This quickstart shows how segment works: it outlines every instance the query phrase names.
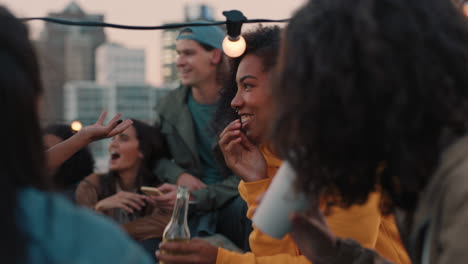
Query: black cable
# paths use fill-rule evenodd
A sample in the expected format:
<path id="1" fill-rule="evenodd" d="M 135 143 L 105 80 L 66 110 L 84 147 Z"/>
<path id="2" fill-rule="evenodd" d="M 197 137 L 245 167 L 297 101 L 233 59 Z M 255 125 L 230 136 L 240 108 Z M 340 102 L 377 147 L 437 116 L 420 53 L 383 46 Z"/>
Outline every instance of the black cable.
<path id="1" fill-rule="evenodd" d="M 75 26 L 96 27 L 106 27 L 123 29 L 136 30 L 153 30 L 170 29 L 186 27 L 193 26 L 203 26 L 222 25 L 226 24 L 226 21 L 218 21 L 202 23 L 197 22 L 189 23 L 181 23 L 167 24 L 160 26 L 134 26 L 115 24 L 101 22 L 85 21 L 78 21 L 68 20 L 46 17 L 32 17 L 28 18 L 22 18 L 19 20 L 25 21 L 40 20 L 44 21 L 58 24 Z M 287 22 L 290 20 L 288 19 L 273 20 L 269 19 L 251 19 L 244 22 L 245 23 L 274 23 Z"/>

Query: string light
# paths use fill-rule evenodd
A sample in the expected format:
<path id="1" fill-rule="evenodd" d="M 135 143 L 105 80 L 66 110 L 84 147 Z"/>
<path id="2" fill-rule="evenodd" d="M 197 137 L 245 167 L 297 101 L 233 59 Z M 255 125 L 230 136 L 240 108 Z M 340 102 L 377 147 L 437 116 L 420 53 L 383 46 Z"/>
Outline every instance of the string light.
<path id="1" fill-rule="evenodd" d="M 272 20 L 270 19 L 254 19 L 248 20 L 239 10 L 232 10 L 230 11 L 224 11 L 223 14 L 226 18 L 226 21 L 217 21 L 205 23 L 194 22 L 190 23 L 179 23 L 167 24 L 159 26 L 134 26 L 101 22 L 76 20 L 70 20 L 46 17 L 37 17 L 21 18 L 20 20 L 26 22 L 36 20 L 40 20 L 51 23 L 72 26 L 95 27 L 105 27 L 132 30 L 158 30 L 182 28 L 186 27 L 201 26 L 226 25 L 227 29 L 227 35 L 223 41 L 223 50 L 225 54 L 231 57 L 238 57 L 242 55 L 246 47 L 245 39 L 241 35 L 241 28 L 243 23 L 275 23 L 288 22 L 289 19 Z"/>
<path id="2" fill-rule="evenodd" d="M 203 26 L 224 25 L 228 23 L 225 21 L 218 21 L 203 23 L 191 22 L 193 23 L 179 23 L 167 24 L 159 26 L 132 26 L 128 25 L 116 24 L 101 22 L 90 21 L 76 20 L 71 20 L 61 19 L 46 17 L 30 17 L 28 18 L 21 18 L 19 19 L 25 22 L 39 20 L 51 23 L 72 26 L 97 27 L 105 27 L 121 29 L 134 30 L 157 30 L 172 29 L 188 27 L 197 26 Z M 242 22 L 245 23 L 278 23 L 287 22 L 290 20 L 288 19 L 273 20 L 269 19 L 252 19 Z"/>
<path id="3" fill-rule="evenodd" d="M 70 128 L 74 131 L 78 131 L 77 132 L 81 130 L 82 128 L 82 123 L 79 121 L 73 121 L 70 126 L 72 127 Z"/>
<path id="4" fill-rule="evenodd" d="M 222 44 L 223 50 L 226 55 L 230 57 L 237 57 L 241 56 L 244 52 L 246 48 L 246 43 L 244 38 L 242 37 L 241 32 L 242 24 L 248 19 L 240 11 L 236 10 L 229 11 L 224 11 L 223 14 L 226 17 L 227 35 L 224 39 Z"/>
<path id="5" fill-rule="evenodd" d="M 246 43 L 244 38 L 240 35 L 236 38 L 231 38 L 228 34 L 224 39 L 222 43 L 223 50 L 226 55 L 230 57 L 235 58 L 241 56 L 245 51 L 246 47 Z"/>

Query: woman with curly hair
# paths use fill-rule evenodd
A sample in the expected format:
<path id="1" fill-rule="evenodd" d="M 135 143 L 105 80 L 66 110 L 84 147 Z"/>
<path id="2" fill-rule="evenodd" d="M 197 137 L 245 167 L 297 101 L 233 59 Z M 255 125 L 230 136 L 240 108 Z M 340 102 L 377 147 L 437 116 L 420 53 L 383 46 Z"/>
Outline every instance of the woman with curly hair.
<path id="1" fill-rule="evenodd" d="M 219 145 L 227 165 L 242 179 L 239 185 L 239 193 L 249 206 L 247 216 L 251 218 L 258 204 L 257 200 L 268 187 L 282 162 L 270 149 L 266 136 L 271 118 L 271 96 L 268 84 L 268 77 L 276 64 L 280 45 L 280 29 L 276 27 L 260 27 L 256 30 L 243 34 L 247 44 L 246 52 L 239 58 L 232 60 L 232 80 L 223 88 L 217 113 L 214 120 L 216 132 L 220 135 Z M 399 237 L 392 217 L 382 218 L 378 208 L 380 196 L 377 192 L 370 201 L 364 205 L 347 209 L 333 208 L 327 220 L 334 232 L 341 237 L 350 237 L 357 240 L 398 263 L 409 263 L 408 258 Z M 183 245 L 174 245 L 179 248 L 184 247 L 183 252 L 191 251 L 190 255 L 181 257 L 190 260 L 199 259 L 201 263 L 240 263 L 310 263 L 301 253 L 296 245 L 289 235 L 281 239 L 275 239 L 262 232 L 255 227 L 249 238 L 251 251 L 244 254 L 210 246 L 205 241 L 196 241 Z M 170 263 L 180 261 L 180 257 L 168 256 L 163 256 L 164 263 Z M 172 251 L 170 243 L 163 245 L 162 249 Z"/>
<path id="2" fill-rule="evenodd" d="M 284 44 L 273 89 L 275 120 L 272 130 L 276 150 L 291 163 L 298 176 L 297 188 L 307 194 L 313 204 L 307 217 L 300 214 L 293 216 L 296 227 L 293 235 L 303 253 L 314 263 L 381 263 L 382 258 L 351 241 L 337 238 L 330 232 L 318 209 L 319 196 L 340 197 L 329 201 L 328 207 L 337 206 L 347 207 L 365 203 L 377 186 L 385 198 L 381 208 L 384 214 L 395 213 L 401 235 L 413 263 L 468 263 L 468 249 L 466 245 L 468 214 L 468 138 L 464 137 L 468 112 L 468 20 L 451 1 L 439 0 L 314 0 L 309 2 L 294 15 L 284 34 Z"/>

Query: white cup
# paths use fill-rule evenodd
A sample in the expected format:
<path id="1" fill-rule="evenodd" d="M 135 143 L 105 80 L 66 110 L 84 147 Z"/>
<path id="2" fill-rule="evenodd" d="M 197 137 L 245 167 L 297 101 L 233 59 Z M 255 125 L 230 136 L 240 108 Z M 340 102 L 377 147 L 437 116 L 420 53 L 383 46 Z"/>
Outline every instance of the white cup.
<path id="1" fill-rule="evenodd" d="M 280 239 L 290 232 L 291 228 L 291 224 L 289 218 L 291 213 L 306 209 L 307 201 L 304 195 L 294 189 L 294 183 L 296 175 L 295 172 L 289 163 L 285 161 L 282 164 L 265 194 L 253 217 L 253 224 L 264 233 L 274 238 Z"/>

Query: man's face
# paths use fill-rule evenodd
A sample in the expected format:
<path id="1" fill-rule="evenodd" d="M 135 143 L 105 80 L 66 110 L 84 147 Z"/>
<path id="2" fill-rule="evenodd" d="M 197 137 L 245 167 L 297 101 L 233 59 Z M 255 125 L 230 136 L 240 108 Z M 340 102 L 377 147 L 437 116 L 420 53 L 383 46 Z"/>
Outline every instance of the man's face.
<path id="1" fill-rule="evenodd" d="M 178 55 L 177 62 L 177 68 L 180 79 L 183 85 L 192 86 L 198 86 L 205 82 L 216 78 L 216 64 L 214 60 L 214 51 L 207 51 L 196 41 L 188 39 L 179 39 L 176 43 L 176 50 Z"/>

